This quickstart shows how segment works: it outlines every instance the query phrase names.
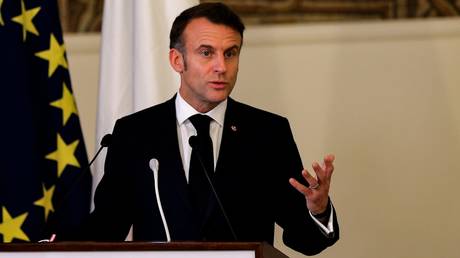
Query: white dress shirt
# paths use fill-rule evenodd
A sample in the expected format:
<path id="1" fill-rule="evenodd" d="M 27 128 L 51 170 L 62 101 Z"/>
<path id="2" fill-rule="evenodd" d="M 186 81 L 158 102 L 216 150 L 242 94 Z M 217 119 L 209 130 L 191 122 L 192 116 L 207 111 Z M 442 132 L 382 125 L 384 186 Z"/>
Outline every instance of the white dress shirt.
<path id="1" fill-rule="evenodd" d="M 202 114 L 207 115 L 212 118 L 210 125 L 210 136 L 212 140 L 213 146 L 214 167 L 215 169 L 219 153 L 223 130 L 224 119 L 227 106 L 227 100 L 222 102 L 212 110 L 206 113 L 201 113 L 197 111 L 184 100 L 178 92 L 175 102 L 177 123 L 177 130 L 179 143 L 179 147 L 183 165 L 187 180 L 189 180 L 189 173 L 190 161 L 192 149 L 189 144 L 189 138 L 192 136 L 197 135 L 197 132 L 193 125 L 188 118 L 196 114 Z"/>

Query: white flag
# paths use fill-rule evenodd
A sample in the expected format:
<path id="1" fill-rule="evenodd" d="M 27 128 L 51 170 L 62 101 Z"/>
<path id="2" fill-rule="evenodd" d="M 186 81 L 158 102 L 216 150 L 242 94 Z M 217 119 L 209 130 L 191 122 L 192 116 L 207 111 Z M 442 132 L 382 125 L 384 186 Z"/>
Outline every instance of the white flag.
<path id="1" fill-rule="evenodd" d="M 102 35 L 98 108 L 97 119 L 96 146 L 99 146 L 101 140 L 104 135 L 112 132 L 115 121 L 123 116 L 159 103 L 171 97 L 177 91 L 179 84 L 179 77 L 172 69 L 169 64 L 168 54 L 169 48 L 169 32 L 174 18 L 185 9 L 194 5 L 198 4 L 198 0 L 137 0 L 133 1 L 119 0 L 107 0 L 104 4 Z M 105 159 L 105 150 L 98 159 L 93 170 L 93 193 L 103 174 L 103 166 Z"/>

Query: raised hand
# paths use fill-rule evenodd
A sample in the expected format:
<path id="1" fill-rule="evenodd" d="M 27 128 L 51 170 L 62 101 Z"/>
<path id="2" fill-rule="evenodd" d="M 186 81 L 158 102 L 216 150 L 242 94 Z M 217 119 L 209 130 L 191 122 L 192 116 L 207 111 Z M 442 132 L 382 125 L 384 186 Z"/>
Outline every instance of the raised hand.
<path id="1" fill-rule="evenodd" d="M 302 175 L 307 182 L 309 186 L 304 185 L 295 179 L 290 177 L 289 181 L 292 186 L 305 196 L 307 208 L 314 215 L 320 214 L 326 211 L 328 203 L 329 193 L 330 184 L 332 175 L 334 168 L 333 163 L 335 159 L 335 156 L 331 154 L 324 156 L 324 161 L 322 165 L 321 165 L 316 162 L 312 163 L 312 167 L 315 172 L 316 176 L 311 175 L 306 169 L 302 170 Z"/>

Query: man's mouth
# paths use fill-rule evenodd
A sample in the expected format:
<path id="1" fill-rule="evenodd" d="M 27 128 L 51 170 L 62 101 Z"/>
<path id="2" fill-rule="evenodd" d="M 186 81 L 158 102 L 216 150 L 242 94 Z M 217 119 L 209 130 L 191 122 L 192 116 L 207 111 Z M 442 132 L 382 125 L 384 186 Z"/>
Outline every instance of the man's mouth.
<path id="1" fill-rule="evenodd" d="M 211 87 L 217 89 L 221 89 L 225 88 L 228 84 L 227 82 L 223 81 L 210 81 L 209 83 Z"/>

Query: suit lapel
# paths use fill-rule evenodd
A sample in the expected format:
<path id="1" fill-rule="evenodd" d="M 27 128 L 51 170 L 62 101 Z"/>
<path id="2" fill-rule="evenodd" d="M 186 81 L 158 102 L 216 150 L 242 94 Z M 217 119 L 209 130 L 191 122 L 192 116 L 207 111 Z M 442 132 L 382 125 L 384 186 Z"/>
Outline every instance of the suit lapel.
<path id="1" fill-rule="evenodd" d="M 234 155 L 231 154 L 238 150 L 238 146 L 240 145 L 239 136 L 239 130 L 241 125 L 239 120 L 238 115 L 235 109 L 235 101 L 229 98 L 226 112 L 224 122 L 221 143 L 218 160 L 216 166 L 216 176 L 219 176 L 219 174 L 224 173 L 229 164 L 229 163 Z"/>
<path id="2" fill-rule="evenodd" d="M 234 157 L 233 153 L 238 150 L 240 144 L 239 141 L 239 136 L 238 138 L 240 124 L 237 118 L 237 115 L 235 111 L 235 101 L 230 98 L 229 97 L 226 111 L 223 128 L 221 143 L 218 160 L 216 165 L 216 169 L 214 177 L 214 186 L 216 187 L 216 191 L 219 192 L 216 182 L 218 182 L 218 178 L 225 177 L 225 173 L 232 173 L 227 169 L 231 167 L 232 158 Z M 205 217 L 204 222 L 209 221 L 210 217 L 215 209 L 220 209 L 216 201 L 214 196 L 212 195 L 210 199 L 209 205 Z M 218 211 L 219 213 L 222 211 Z"/>

